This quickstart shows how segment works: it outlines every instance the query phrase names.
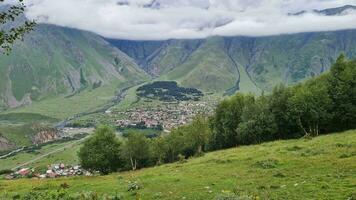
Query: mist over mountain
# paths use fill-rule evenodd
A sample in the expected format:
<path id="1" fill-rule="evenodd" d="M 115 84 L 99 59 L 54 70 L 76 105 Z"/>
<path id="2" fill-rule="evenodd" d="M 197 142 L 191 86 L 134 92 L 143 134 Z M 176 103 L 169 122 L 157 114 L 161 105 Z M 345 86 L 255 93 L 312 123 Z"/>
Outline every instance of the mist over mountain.
<path id="1" fill-rule="evenodd" d="M 161 0 L 92 0 L 88 1 L 82 0 L 73 1 L 69 0 L 54 1 L 48 0 L 27 0 L 29 5 L 26 14 L 28 18 L 36 20 L 40 22 L 90 31 L 109 38 L 132 40 L 156 40 L 179 39 L 201 39 L 213 36 L 249 36 L 253 37 L 310 32 L 333 31 L 356 28 L 356 12 L 349 12 L 351 7 L 346 7 L 346 11 L 341 14 L 342 6 L 347 5 L 356 5 L 356 0 L 331 0 L 327 1 L 317 0 L 301 0 L 297 1 L 271 0 L 246 1 L 238 0 L 179 0 L 175 1 Z M 291 15 L 287 13 L 297 13 L 305 10 L 307 14 Z M 318 13 L 320 11 L 326 14 Z"/>

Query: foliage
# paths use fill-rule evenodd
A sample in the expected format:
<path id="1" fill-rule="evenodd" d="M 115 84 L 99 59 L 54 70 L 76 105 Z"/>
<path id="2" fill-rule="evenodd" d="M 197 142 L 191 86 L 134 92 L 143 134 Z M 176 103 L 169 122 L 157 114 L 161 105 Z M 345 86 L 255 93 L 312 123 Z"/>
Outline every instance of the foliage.
<path id="1" fill-rule="evenodd" d="M 114 172 L 123 167 L 123 161 L 121 152 L 121 148 L 122 144 L 115 135 L 115 131 L 111 128 L 106 126 L 99 126 L 96 130 L 93 136 L 87 140 L 81 148 L 78 154 L 82 167 L 89 170 L 94 171 L 98 171 L 103 174 L 107 174 L 111 172 Z"/>
<path id="2" fill-rule="evenodd" d="M 136 133 L 130 133 L 128 137 L 123 149 L 123 153 L 125 157 L 129 162 L 133 171 L 144 166 L 148 163 L 150 157 L 149 152 L 149 142 L 147 138 L 142 134 Z"/>
<path id="3" fill-rule="evenodd" d="M 330 74 L 327 78 L 327 85 L 328 95 L 332 102 L 330 109 L 332 112 L 332 118 L 331 122 L 327 128 L 334 131 L 339 130 L 345 130 L 354 128 L 356 123 L 355 117 L 356 115 L 356 65 L 356 60 L 350 61 L 346 60 L 345 56 L 341 55 L 335 64 L 331 69 Z"/>
<path id="4" fill-rule="evenodd" d="M 243 111 L 246 105 L 255 100 L 254 96 L 250 95 L 238 94 L 230 99 L 225 100 L 217 106 L 215 113 L 211 121 L 212 135 L 211 143 L 210 144 L 210 148 L 213 150 L 225 148 L 229 148 L 237 145 L 238 140 L 236 131 L 239 125 L 242 121 L 242 117 Z"/>
<path id="5" fill-rule="evenodd" d="M 4 170 L 0 170 L 0 175 L 4 175 L 13 173 L 13 170 L 7 169 L 2 169 Z"/>
<path id="6" fill-rule="evenodd" d="M 11 27 L 7 31 L 5 27 L 0 30 L 0 47 L 3 51 L 4 53 L 9 54 L 12 49 L 12 45 L 14 44 L 16 40 L 23 39 L 24 35 L 29 32 L 33 29 L 36 23 L 33 21 L 25 21 L 23 24 L 15 27 Z M 1 24 L 3 28 L 7 23 L 13 22 L 21 16 L 25 10 L 25 5 L 23 4 L 23 0 L 18 0 L 18 4 L 17 5 L 13 5 L 11 6 L 5 11 L 0 12 L 0 26 Z M 0 0 L 0 4 L 4 2 L 4 0 Z"/>
<path id="7" fill-rule="evenodd" d="M 130 181 L 128 185 L 128 190 L 126 191 L 134 191 L 139 190 L 143 188 L 141 184 L 138 183 L 138 181 Z"/>
<path id="8" fill-rule="evenodd" d="M 245 107 L 242 113 L 242 122 L 238 126 L 237 131 L 236 129 L 237 135 L 237 140 L 238 144 L 251 144 L 260 143 L 264 141 L 269 141 L 274 139 L 277 131 L 277 125 L 275 119 L 273 115 L 270 111 L 267 105 L 267 100 L 264 96 L 252 102 Z"/>
<path id="9" fill-rule="evenodd" d="M 185 133 L 185 139 L 186 139 L 189 146 L 193 148 L 195 152 L 194 153 L 198 155 L 202 153 L 203 150 L 206 150 L 206 146 L 208 143 L 210 139 L 211 134 L 207 118 L 203 116 L 197 116 L 193 121 L 188 127 L 187 133 Z"/>

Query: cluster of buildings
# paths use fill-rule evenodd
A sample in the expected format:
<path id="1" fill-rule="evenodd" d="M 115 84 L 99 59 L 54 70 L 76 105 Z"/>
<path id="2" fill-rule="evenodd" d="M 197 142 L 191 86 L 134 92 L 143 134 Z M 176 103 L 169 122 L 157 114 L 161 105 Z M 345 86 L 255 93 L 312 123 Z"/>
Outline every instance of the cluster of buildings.
<path id="1" fill-rule="evenodd" d="M 137 126 L 149 128 L 155 128 L 160 127 L 166 130 L 171 130 L 171 129 L 191 122 L 196 115 L 201 114 L 207 115 L 212 113 L 215 106 L 211 103 L 205 102 L 181 102 L 177 103 L 165 103 L 155 106 L 139 108 L 133 108 L 125 111 L 117 112 L 112 111 L 109 115 L 111 115 L 115 118 L 116 115 L 118 119 L 115 119 L 115 124 L 119 127 L 133 127 Z"/>
<path id="2" fill-rule="evenodd" d="M 49 166 L 45 173 L 42 173 L 36 172 L 36 170 L 32 168 L 22 168 L 17 171 L 6 176 L 5 175 L 5 179 L 9 180 L 19 178 L 37 178 L 41 179 L 48 178 L 67 177 L 72 176 L 89 176 L 93 175 L 90 172 L 83 169 L 79 166 L 66 166 L 66 165 L 62 163 L 60 164 L 56 164 Z"/>

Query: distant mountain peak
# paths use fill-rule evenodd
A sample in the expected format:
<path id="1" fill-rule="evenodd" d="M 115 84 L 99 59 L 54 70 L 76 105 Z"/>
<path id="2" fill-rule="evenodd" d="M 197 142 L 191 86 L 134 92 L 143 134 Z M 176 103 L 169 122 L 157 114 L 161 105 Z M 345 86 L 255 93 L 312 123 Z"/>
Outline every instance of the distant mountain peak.
<path id="1" fill-rule="evenodd" d="M 349 11 L 356 11 L 356 6 L 352 5 L 346 5 L 339 7 L 331 8 L 320 10 L 315 9 L 311 11 L 308 11 L 304 10 L 294 13 L 290 13 L 287 15 L 294 16 L 298 16 L 303 15 L 309 13 L 314 13 L 323 15 L 328 16 L 332 16 L 345 15 L 349 13 Z"/>

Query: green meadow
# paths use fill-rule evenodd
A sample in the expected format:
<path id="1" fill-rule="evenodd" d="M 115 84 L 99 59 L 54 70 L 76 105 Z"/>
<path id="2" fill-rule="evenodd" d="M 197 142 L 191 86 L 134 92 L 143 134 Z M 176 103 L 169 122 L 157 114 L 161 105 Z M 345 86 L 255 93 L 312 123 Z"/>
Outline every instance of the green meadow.
<path id="1" fill-rule="evenodd" d="M 106 176 L 82 177 L 39 180 L 25 179 L 9 181 L 0 180 L 0 199 L 10 199 L 16 195 L 23 195 L 31 191 L 43 191 L 59 190 L 65 183 L 67 192 L 71 194 L 78 194 L 91 191 L 99 194 L 120 195 L 125 199 L 165 199 L 169 200 L 180 199 L 223 199 L 243 197 L 247 199 L 333 199 L 356 199 L 356 130 L 313 138 L 271 142 L 249 146 L 243 146 L 231 149 L 208 153 L 200 157 L 183 160 L 177 163 L 164 165 L 132 172 L 117 173 Z M 133 182 L 140 186 L 138 190 L 128 191 L 128 186 Z"/>

